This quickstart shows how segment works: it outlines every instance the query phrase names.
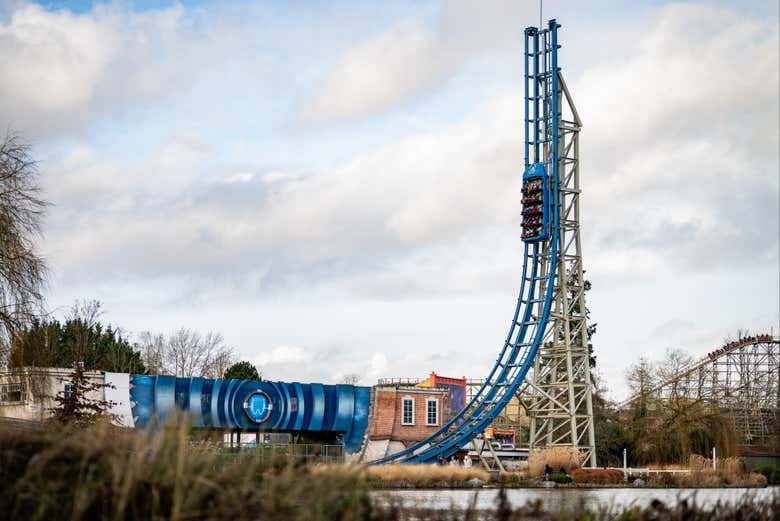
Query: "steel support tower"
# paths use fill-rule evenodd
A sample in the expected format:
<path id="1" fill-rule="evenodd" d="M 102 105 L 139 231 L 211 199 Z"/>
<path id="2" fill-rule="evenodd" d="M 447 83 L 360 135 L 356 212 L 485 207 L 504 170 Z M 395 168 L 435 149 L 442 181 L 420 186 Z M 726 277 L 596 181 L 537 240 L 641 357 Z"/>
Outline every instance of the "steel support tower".
<path id="1" fill-rule="evenodd" d="M 583 451 L 590 466 L 596 466 L 595 438 L 593 418 L 588 331 L 585 298 L 580 230 L 580 205 L 579 137 L 582 123 L 560 70 L 557 78 L 562 94 L 557 96 L 559 120 L 559 198 L 558 269 L 555 285 L 553 308 L 550 314 L 550 323 L 545 339 L 534 361 L 532 376 L 521 391 L 530 419 L 529 443 L 531 447 L 571 447 Z M 530 28 L 526 33 L 527 38 L 535 36 Z M 549 49 L 546 42 L 542 49 Z"/>

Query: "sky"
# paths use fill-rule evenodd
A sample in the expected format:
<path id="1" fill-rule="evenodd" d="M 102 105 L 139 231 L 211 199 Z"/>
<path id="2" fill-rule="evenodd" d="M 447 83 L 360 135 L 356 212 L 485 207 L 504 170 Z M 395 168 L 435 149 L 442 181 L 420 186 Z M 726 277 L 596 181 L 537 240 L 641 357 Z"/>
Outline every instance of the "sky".
<path id="1" fill-rule="evenodd" d="M 243 359 L 254 362 L 268 379 L 334 383 L 355 372 L 366 386 L 383 377 L 425 377 L 429 372 L 480 379 L 494 362 L 513 315 L 521 269 L 522 81 L 523 28 L 539 23 L 539 3 L 511 1 L 283 2 L 54 1 L 0 0 L 0 127 L 17 131 L 33 145 L 45 198 L 51 202 L 39 246 L 50 267 L 46 306 L 59 316 L 77 299 L 101 300 L 108 320 L 133 337 L 145 330 L 168 333 L 180 327 L 218 331 Z M 771 2 L 583 2 L 547 0 L 542 17 L 560 21 L 560 63 L 581 118 L 581 229 L 591 320 L 599 325 L 593 340 L 600 378 L 616 399 L 625 395 L 624 370 L 640 357 L 659 360 L 670 347 L 701 357 L 741 329 L 780 332 L 780 73 L 778 4 Z"/>

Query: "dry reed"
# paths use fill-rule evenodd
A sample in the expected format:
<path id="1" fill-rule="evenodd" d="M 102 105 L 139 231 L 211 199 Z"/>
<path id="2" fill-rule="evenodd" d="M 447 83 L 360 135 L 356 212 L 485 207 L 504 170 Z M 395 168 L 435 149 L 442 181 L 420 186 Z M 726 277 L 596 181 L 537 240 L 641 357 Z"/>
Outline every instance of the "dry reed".
<path id="1" fill-rule="evenodd" d="M 699 455 L 692 455 L 689 459 L 688 473 L 665 473 L 655 474 L 648 477 L 648 483 L 652 486 L 687 487 L 715 487 L 728 486 L 761 487 L 766 486 L 766 478 L 759 474 L 749 472 L 741 459 L 733 457 L 716 459 L 716 468 L 712 469 L 712 460 Z"/>
<path id="2" fill-rule="evenodd" d="M 423 486 L 428 484 L 440 482 L 453 483 L 462 483 L 475 478 L 484 481 L 489 479 L 487 472 L 478 467 L 467 468 L 458 466 L 446 465 L 427 465 L 394 464 L 390 465 L 372 466 L 367 468 L 368 477 L 387 483 L 398 483 L 403 482 L 417 486 Z"/>
<path id="3" fill-rule="evenodd" d="M 199 440 L 184 426 L 165 428 L 155 433 L 118 429 L 103 424 L 86 430 L 52 428 L 24 433 L 0 431 L 0 510 L 11 519 L 41 520 L 60 519 L 82 520 L 177 519 L 287 520 L 292 519 L 368 519 L 373 510 L 368 497 L 368 484 L 359 472 L 348 471 L 345 466 L 325 475 L 313 473 L 312 468 L 291 466 L 286 460 L 264 461 L 250 453 L 238 458 L 225 453 L 213 444 Z"/>
<path id="4" fill-rule="evenodd" d="M 545 465 L 550 467 L 557 473 L 562 467 L 568 474 L 572 470 L 581 467 L 584 460 L 584 454 L 577 449 L 560 447 L 551 447 L 553 448 L 537 449 L 532 450 L 528 459 L 528 471 L 531 476 L 537 478 L 543 476 L 545 472 Z"/>

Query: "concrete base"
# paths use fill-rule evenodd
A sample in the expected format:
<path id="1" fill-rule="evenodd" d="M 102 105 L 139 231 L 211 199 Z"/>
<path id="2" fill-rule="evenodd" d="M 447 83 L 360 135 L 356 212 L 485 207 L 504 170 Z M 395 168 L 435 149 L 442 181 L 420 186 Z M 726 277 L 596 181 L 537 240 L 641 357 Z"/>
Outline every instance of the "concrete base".
<path id="1" fill-rule="evenodd" d="M 366 450 L 364 451 L 362 461 L 367 462 L 373 461 L 394 453 L 404 450 L 405 447 L 403 443 L 398 441 L 382 440 L 369 440 L 367 444 Z"/>

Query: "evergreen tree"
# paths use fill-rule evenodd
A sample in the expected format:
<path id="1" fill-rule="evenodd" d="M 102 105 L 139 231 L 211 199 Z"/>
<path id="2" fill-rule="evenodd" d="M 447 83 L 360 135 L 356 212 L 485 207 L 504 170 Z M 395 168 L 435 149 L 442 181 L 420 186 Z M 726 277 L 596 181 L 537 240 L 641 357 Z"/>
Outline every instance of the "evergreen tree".
<path id="1" fill-rule="evenodd" d="M 228 368 L 224 375 L 224 379 L 258 380 L 262 380 L 255 366 L 246 361 L 240 361 Z"/>
<path id="2" fill-rule="evenodd" d="M 142 374 L 146 372 L 140 353 L 122 336 L 121 332 L 109 325 L 105 326 L 97 321 L 78 316 L 73 316 L 62 323 L 55 319 L 47 320 L 35 320 L 15 339 L 8 364 L 13 367 L 73 367 L 80 363 L 86 371 L 94 370 Z"/>
<path id="3" fill-rule="evenodd" d="M 53 419 L 58 422 L 82 427 L 93 424 L 103 418 L 109 419 L 113 416 L 106 411 L 117 403 L 103 399 L 104 388 L 114 388 L 109 383 L 90 381 L 82 364 L 76 363 L 72 376 L 68 379 L 63 380 L 66 384 L 64 389 L 53 398 L 57 405 L 50 410 L 53 414 Z M 96 394 L 101 398 L 95 398 Z"/>

